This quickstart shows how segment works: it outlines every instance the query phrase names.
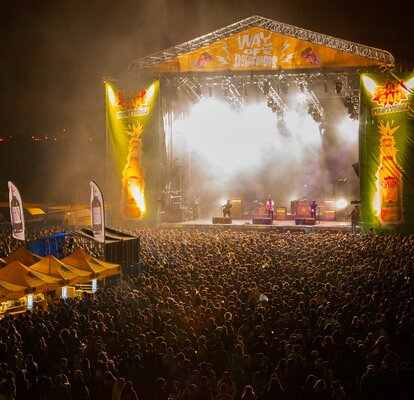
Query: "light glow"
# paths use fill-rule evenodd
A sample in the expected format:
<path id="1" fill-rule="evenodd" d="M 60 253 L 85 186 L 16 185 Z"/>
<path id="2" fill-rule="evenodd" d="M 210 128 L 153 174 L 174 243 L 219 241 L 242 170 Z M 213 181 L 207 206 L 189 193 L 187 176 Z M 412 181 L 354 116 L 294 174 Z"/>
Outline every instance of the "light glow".
<path id="1" fill-rule="evenodd" d="M 348 201 L 346 199 L 340 198 L 342 199 L 338 199 L 335 204 L 337 210 L 338 208 L 338 210 L 345 209 L 348 205 Z"/>
<path id="2" fill-rule="evenodd" d="M 27 309 L 29 310 L 33 308 L 34 302 L 33 294 L 29 294 L 27 297 Z"/>
<path id="3" fill-rule="evenodd" d="M 411 92 L 412 94 L 412 90 L 414 87 L 414 78 L 412 78 L 408 80 L 405 84 L 405 85 Z"/>
<path id="4" fill-rule="evenodd" d="M 153 96 L 155 92 L 155 84 L 152 84 L 148 89 L 146 96 L 147 98 L 147 102 L 150 102 L 151 101 Z"/>
<path id="5" fill-rule="evenodd" d="M 342 138 L 346 140 L 346 144 L 348 145 L 352 144 L 353 145 L 358 143 L 359 137 L 359 132 L 358 134 L 359 126 L 359 121 L 350 119 L 352 118 L 346 117 L 345 117 L 338 123 L 337 127 L 337 131 L 338 133 Z"/>
<path id="6" fill-rule="evenodd" d="M 254 199 L 261 201 L 271 192 L 277 206 L 289 207 L 291 201 L 310 197 L 319 199 L 323 197 L 325 188 L 331 178 L 327 172 L 327 159 L 329 163 L 328 168 L 346 177 L 357 155 L 358 122 L 350 119 L 342 102 L 338 100 L 339 107 L 334 108 L 335 112 L 329 111 L 330 121 L 325 135 L 321 135 L 320 124 L 316 122 L 308 112 L 309 105 L 298 103 L 295 92 L 282 97 L 287 110 L 282 119 L 268 106 L 266 97 L 250 97 L 242 109 L 233 108 L 218 97 L 208 97 L 203 101 L 189 106 L 185 112 L 175 113 L 170 126 L 169 147 L 171 160 L 175 160 L 180 167 L 173 177 L 180 187 L 187 188 L 201 200 L 203 212 L 208 207 L 208 213 L 217 213 L 217 203 L 223 205 L 229 199 L 244 196 L 246 210 L 256 210 Z"/>
<path id="7" fill-rule="evenodd" d="M 115 94 L 111 86 L 107 84 L 108 96 L 110 103 L 110 104 L 113 108 L 116 104 L 116 99 Z"/>
<path id="8" fill-rule="evenodd" d="M 365 87 L 369 92 L 372 96 L 373 95 L 377 86 L 377 84 L 370 78 L 366 76 L 362 76 L 362 79 Z"/>
<path id="9" fill-rule="evenodd" d="M 145 214 L 146 208 L 144 195 L 144 191 L 137 186 L 131 186 L 130 189 L 132 195 L 137 206 L 141 211 L 141 215 Z"/>

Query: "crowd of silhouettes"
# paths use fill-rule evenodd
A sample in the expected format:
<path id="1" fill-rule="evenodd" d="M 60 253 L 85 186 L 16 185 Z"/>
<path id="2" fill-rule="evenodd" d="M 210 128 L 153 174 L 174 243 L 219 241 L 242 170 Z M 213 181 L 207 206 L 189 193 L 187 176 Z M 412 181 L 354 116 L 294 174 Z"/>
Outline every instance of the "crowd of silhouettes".
<path id="1" fill-rule="evenodd" d="M 85 293 L 79 298 L 60 300 L 44 308 L 0 319 L 0 399 L 79 400 L 91 399 L 188 400 L 314 400 L 318 399 L 407 400 L 414 398 L 414 288 L 413 284 L 414 236 L 234 230 L 214 227 L 207 229 L 142 229 L 131 232 L 140 236 L 140 273 L 125 274 L 109 286 L 101 286 L 95 294 Z M 7 253 L 15 245 L 2 235 L 2 252 Z"/>

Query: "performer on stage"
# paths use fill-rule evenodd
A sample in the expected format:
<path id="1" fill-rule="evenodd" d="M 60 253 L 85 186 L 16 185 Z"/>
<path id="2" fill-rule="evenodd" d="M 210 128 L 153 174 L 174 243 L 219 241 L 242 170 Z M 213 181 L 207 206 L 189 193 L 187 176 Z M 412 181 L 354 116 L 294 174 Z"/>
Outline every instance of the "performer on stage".
<path id="1" fill-rule="evenodd" d="M 316 214 L 318 205 L 317 204 L 315 200 L 314 199 L 310 205 L 310 212 L 311 218 L 313 218 L 316 222 Z"/>
<path id="2" fill-rule="evenodd" d="M 360 215 L 359 206 L 357 205 L 356 204 L 353 210 L 352 210 L 350 214 L 351 222 L 351 229 L 352 233 L 355 233 L 356 231 L 357 226 L 359 223 L 359 219 Z"/>
<path id="3" fill-rule="evenodd" d="M 222 209 L 223 217 L 229 216 L 227 217 L 231 218 L 231 211 L 232 205 L 230 199 L 229 201 L 228 199 L 226 204 L 222 206 Z"/>
<path id="4" fill-rule="evenodd" d="M 273 222 L 274 216 L 274 202 L 271 197 L 270 195 L 269 195 L 265 205 L 265 208 L 268 214 L 268 217 L 272 217 L 271 218 Z"/>

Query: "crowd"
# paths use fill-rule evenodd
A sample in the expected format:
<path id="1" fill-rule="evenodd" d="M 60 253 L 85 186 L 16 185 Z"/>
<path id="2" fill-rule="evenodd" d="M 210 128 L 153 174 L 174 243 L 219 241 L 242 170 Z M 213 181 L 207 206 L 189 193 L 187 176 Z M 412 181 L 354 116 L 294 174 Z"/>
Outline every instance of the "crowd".
<path id="1" fill-rule="evenodd" d="M 376 235 L 258 231 L 235 231 L 228 229 L 211 228 L 206 230 L 168 229 L 144 229 L 132 232 L 141 236 L 140 272 L 135 275 L 123 275 L 116 284 L 101 289 L 93 295 L 85 293 L 80 299 L 61 300 L 44 310 L 40 309 L 17 317 L 7 316 L 0 320 L 0 399 L 48 399 L 230 400 L 306 400 L 385 399 L 408 400 L 414 398 L 414 288 L 413 283 L 414 237 Z"/>

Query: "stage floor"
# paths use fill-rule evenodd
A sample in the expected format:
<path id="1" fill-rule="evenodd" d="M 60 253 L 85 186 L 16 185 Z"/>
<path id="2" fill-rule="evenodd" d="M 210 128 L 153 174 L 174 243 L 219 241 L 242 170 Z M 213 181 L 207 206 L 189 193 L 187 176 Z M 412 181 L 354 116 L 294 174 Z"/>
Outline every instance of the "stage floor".
<path id="1" fill-rule="evenodd" d="M 299 231 L 310 232 L 327 231 L 336 232 L 351 233 L 351 223 L 347 221 L 343 222 L 333 221 L 317 221 L 315 225 L 296 225 L 295 220 L 274 220 L 272 225 L 253 223 L 251 219 L 247 220 L 232 220 L 230 224 L 213 223 L 211 218 L 207 219 L 203 219 L 172 223 L 161 223 L 161 228 L 216 228 L 242 230 L 263 230 L 292 231 Z"/>

